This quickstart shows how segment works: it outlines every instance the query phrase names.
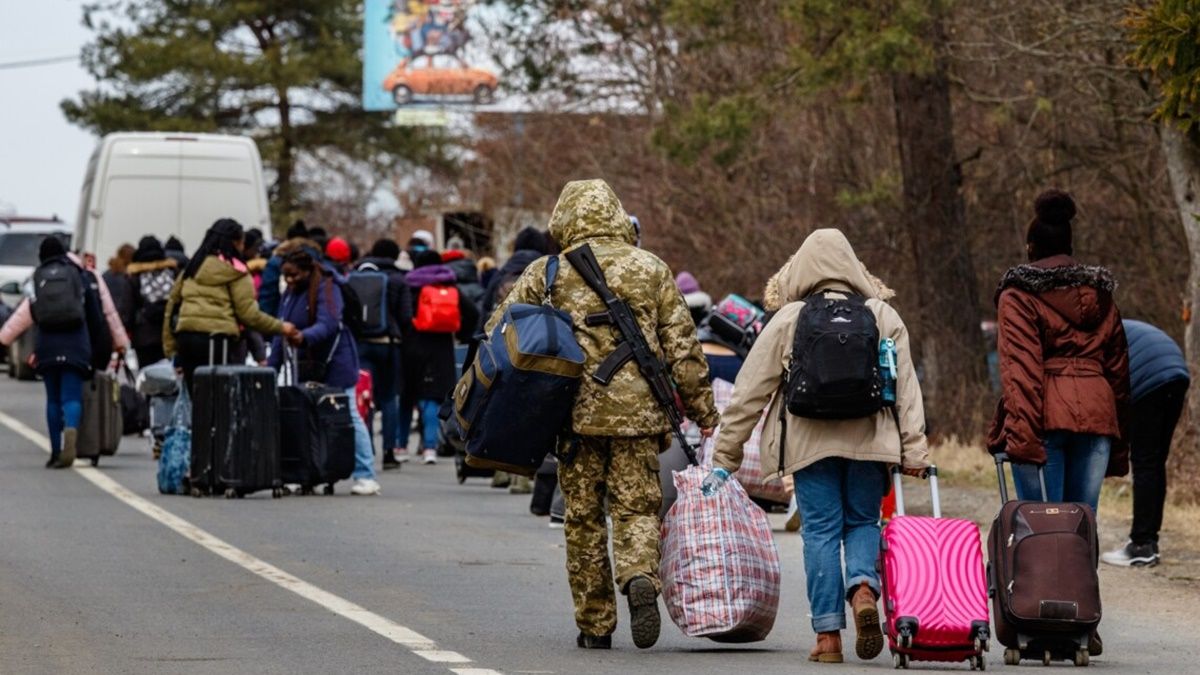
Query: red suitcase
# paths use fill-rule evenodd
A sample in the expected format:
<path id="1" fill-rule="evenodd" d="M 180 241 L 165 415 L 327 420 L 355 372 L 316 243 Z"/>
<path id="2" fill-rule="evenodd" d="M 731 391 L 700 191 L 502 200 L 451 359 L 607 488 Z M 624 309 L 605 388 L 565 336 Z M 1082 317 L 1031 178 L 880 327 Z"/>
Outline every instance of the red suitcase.
<path id="1" fill-rule="evenodd" d="M 984 652 L 988 650 L 989 630 L 988 596 L 979 528 L 972 521 L 941 517 L 936 468 L 932 466 L 928 473 L 933 499 L 933 517 L 906 516 L 898 467 L 893 469 L 894 493 L 896 497 L 896 515 L 882 531 L 880 569 L 889 644 L 896 668 L 907 668 L 910 661 L 969 662 L 973 670 L 986 668 Z"/>

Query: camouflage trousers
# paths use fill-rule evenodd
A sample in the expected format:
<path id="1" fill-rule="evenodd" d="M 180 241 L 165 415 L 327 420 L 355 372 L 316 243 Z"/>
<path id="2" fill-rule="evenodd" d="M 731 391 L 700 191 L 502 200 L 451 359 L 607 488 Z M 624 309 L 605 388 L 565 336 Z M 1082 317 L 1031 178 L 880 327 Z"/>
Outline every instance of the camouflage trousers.
<path id="1" fill-rule="evenodd" d="M 590 635 L 609 635 L 616 629 L 617 617 L 613 570 L 609 557 L 606 512 L 611 516 L 617 587 L 623 592 L 629 581 L 638 576 L 647 576 L 659 589 L 658 569 L 660 561 L 660 523 L 658 515 L 662 498 L 659 476 L 659 456 L 662 436 L 622 438 L 581 436 L 577 456 L 569 463 L 559 463 L 559 482 L 566 503 L 565 526 L 568 577 L 574 603 L 576 623 L 581 631 Z"/>

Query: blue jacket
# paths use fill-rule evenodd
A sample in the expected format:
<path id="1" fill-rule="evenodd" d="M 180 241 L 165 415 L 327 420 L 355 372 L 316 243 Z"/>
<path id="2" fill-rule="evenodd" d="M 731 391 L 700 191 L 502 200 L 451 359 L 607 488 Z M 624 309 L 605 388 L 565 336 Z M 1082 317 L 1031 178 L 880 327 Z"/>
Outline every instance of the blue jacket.
<path id="1" fill-rule="evenodd" d="M 280 302 L 280 284 L 282 261 L 282 257 L 274 254 L 268 261 L 261 275 L 260 286 L 258 292 L 258 301 L 260 310 L 272 316 L 277 316 Z"/>
<path id="2" fill-rule="evenodd" d="M 1132 401 L 1136 402 L 1159 387 L 1175 381 L 1190 381 L 1190 374 L 1182 351 L 1172 338 L 1161 330 L 1149 324 L 1134 320 L 1124 320 L 1123 324 L 1128 344 Z"/>
<path id="3" fill-rule="evenodd" d="M 346 389 L 356 386 L 359 375 L 359 362 L 354 337 L 341 322 L 343 302 L 340 288 L 331 276 L 323 274 L 319 282 L 318 303 L 315 322 L 309 322 L 308 295 L 307 290 L 297 293 L 289 290 L 283 294 L 278 317 L 295 325 L 304 334 L 304 341 L 300 348 L 300 359 L 329 360 L 324 384 L 341 389 Z M 281 336 L 274 338 L 269 364 L 279 370 L 283 362 L 283 343 Z M 335 349 L 331 357 L 330 349 Z"/>

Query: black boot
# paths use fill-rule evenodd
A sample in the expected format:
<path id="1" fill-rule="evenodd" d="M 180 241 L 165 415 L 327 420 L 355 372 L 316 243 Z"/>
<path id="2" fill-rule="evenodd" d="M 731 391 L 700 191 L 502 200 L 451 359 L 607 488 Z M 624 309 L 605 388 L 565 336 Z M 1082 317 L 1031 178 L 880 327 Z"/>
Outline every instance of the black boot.
<path id="1" fill-rule="evenodd" d="M 595 636 L 586 634 L 581 632 L 577 638 L 577 647 L 584 649 L 601 649 L 606 650 L 611 649 L 611 635 Z"/>
<path id="2" fill-rule="evenodd" d="M 552 474 L 548 475 L 544 475 L 539 473 L 534 480 L 530 509 L 531 513 L 536 516 L 546 516 L 550 514 L 556 483 L 556 476 Z"/>
<path id="3" fill-rule="evenodd" d="M 637 576 L 628 583 L 626 590 L 628 597 L 632 635 L 635 646 L 642 650 L 653 646 L 658 641 L 661 623 L 657 598 L 657 591 L 652 581 L 644 576 Z"/>
<path id="4" fill-rule="evenodd" d="M 399 468 L 401 466 L 396 457 L 393 449 L 388 449 L 384 451 L 382 461 L 382 468 L 385 470 L 391 470 Z"/>

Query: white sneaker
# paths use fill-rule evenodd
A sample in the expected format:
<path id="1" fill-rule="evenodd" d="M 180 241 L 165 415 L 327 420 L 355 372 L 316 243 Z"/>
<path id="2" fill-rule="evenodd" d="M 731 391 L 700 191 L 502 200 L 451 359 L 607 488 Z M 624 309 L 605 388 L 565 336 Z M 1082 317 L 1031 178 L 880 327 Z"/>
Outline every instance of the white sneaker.
<path id="1" fill-rule="evenodd" d="M 369 496 L 374 496 L 381 494 L 381 487 L 379 483 L 373 479 L 356 479 L 350 491 L 352 495 Z"/>
<path id="2" fill-rule="evenodd" d="M 410 460 L 410 454 L 407 448 L 398 448 L 394 450 L 394 455 L 397 462 L 401 464 L 406 463 Z"/>
<path id="3" fill-rule="evenodd" d="M 435 465 L 438 461 L 437 452 L 433 449 L 427 449 L 422 452 L 422 463 L 425 465 Z"/>
<path id="4" fill-rule="evenodd" d="M 1161 559 L 1153 544 L 1143 545 L 1135 545 L 1129 540 L 1125 545 L 1113 551 L 1107 552 L 1101 555 L 1101 561 L 1107 564 L 1122 567 L 1152 567 L 1157 565 Z"/>
<path id="5" fill-rule="evenodd" d="M 565 525 L 563 517 L 552 515 L 550 517 L 549 525 L 548 525 L 550 529 L 563 529 Z"/>

